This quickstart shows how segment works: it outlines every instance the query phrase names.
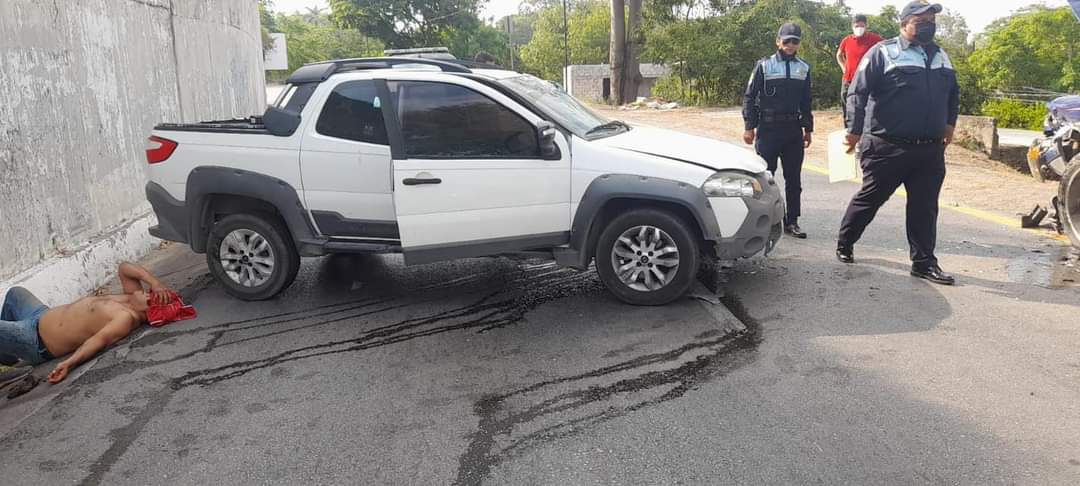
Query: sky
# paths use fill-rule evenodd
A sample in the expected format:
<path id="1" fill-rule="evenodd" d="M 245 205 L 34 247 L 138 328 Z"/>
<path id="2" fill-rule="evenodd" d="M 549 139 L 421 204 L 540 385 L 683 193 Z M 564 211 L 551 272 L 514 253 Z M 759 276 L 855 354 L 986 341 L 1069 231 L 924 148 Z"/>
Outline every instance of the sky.
<path id="1" fill-rule="evenodd" d="M 1007 16 L 1015 9 L 1034 3 L 1042 3 L 1054 7 L 1067 5 L 1066 0 L 945 0 L 939 2 L 946 8 L 958 13 L 965 18 L 972 33 L 980 32 L 995 19 Z M 500 17 L 517 12 L 521 0 L 488 0 L 481 14 L 483 18 Z M 883 6 L 891 4 L 901 9 L 909 0 L 846 0 L 847 4 L 855 11 L 873 14 L 878 13 Z M 281 12 L 291 12 L 311 6 L 327 7 L 327 0 L 273 0 L 275 10 Z"/>

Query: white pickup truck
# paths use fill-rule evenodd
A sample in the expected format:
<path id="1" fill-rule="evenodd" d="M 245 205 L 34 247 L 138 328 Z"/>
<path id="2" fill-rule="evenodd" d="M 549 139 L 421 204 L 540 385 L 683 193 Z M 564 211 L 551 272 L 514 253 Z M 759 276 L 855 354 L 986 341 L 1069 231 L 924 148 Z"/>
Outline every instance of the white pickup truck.
<path id="1" fill-rule="evenodd" d="M 770 251 L 782 234 L 783 200 L 762 159 L 746 149 L 719 141 L 604 119 L 549 83 L 531 76 L 463 61 L 370 57 L 305 65 L 290 75 L 286 89 L 261 117 L 194 124 L 162 124 L 155 127 L 147 153 L 150 180 L 145 191 L 160 223 L 149 231 L 156 237 L 188 244 L 195 252 L 206 253 L 211 272 L 233 296 L 247 300 L 267 299 L 284 290 L 296 276 L 300 257 L 342 253 L 402 253 L 407 265 L 470 257 L 523 253 L 552 256 L 560 265 L 585 270 L 594 259 L 599 277 L 616 297 L 631 304 L 660 305 L 684 295 L 693 284 L 702 258 L 732 260 Z"/>

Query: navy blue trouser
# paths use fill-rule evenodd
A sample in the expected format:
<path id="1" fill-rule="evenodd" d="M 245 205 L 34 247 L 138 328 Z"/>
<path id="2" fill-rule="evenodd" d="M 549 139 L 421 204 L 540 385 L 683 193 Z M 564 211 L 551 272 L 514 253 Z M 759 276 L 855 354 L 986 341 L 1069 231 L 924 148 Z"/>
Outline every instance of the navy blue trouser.
<path id="1" fill-rule="evenodd" d="M 764 125 L 758 128 L 755 145 L 756 153 L 766 161 L 769 171 L 775 175 L 779 165 L 783 170 L 787 212 L 785 216 L 785 225 L 796 224 L 801 213 L 801 194 L 802 190 L 801 173 L 805 152 L 802 127 L 797 123 L 779 125 Z"/>
<path id="2" fill-rule="evenodd" d="M 850 248 L 858 241 L 878 210 L 902 183 L 907 190 L 906 227 L 911 259 L 914 266 L 922 269 L 938 263 L 934 253 L 936 244 L 936 226 L 939 208 L 938 201 L 946 171 L 944 159 L 944 144 L 908 145 L 895 144 L 871 135 L 865 135 L 860 142 L 861 165 L 863 170 L 863 186 L 850 202 L 843 218 L 838 240 L 838 246 Z"/>

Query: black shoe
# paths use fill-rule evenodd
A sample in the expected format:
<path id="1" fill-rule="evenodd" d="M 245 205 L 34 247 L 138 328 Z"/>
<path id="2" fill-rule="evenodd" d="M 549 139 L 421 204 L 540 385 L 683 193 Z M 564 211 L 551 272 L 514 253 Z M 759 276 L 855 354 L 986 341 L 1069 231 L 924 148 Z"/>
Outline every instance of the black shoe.
<path id="1" fill-rule="evenodd" d="M 795 238 L 802 239 L 807 239 L 807 234 L 801 230 L 801 228 L 796 224 L 785 225 L 784 229 L 785 233 Z"/>
<path id="2" fill-rule="evenodd" d="M 841 262 L 847 264 L 852 264 L 856 262 L 853 256 L 853 252 L 852 248 L 848 247 L 844 247 L 840 246 L 842 247 L 837 247 L 836 252 L 837 259 Z"/>
<path id="3" fill-rule="evenodd" d="M 937 265 L 931 265 L 924 268 L 911 267 L 911 275 L 915 277 L 924 279 L 942 285 L 954 285 L 956 281 L 954 277 L 946 273 Z"/>
<path id="4" fill-rule="evenodd" d="M 0 373 L 0 389 L 7 387 L 7 386 L 22 380 L 31 374 L 33 370 L 33 366 L 22 366 L 15 368 L 10 368 Z"/>

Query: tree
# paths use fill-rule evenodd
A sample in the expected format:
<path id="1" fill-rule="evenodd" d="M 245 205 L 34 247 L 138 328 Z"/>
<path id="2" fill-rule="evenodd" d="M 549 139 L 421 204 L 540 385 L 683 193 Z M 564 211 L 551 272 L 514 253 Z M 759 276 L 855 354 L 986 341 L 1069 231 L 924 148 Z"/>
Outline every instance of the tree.
<path id="1" fill-rule="evenodd" d="M 900 14 L 896 7 L 892 5 L 885 5 L 878 15 L 868 16 L 868 30 L 877 33 L 886 39 L 893 38 L 899 36 L 899 30 Z"/>
<path id="2" fill-rule="evenodd" d="M 1069 92 L 1080 91 L 1080 25 L 1068 7 L 1053 9 L 1038 7 L 992 24 L 986 35 L 985 40 L 970 56 L 971 69 L 978 75 L 978 85 L 987 91 L 1030 87 Z"/>
<path id="3" fill-rule="evenodd" d="M 961 16 L 947 9 L 943 13 L 936 16 L 937 31 L 936 42 L 940 46 L 954 59 L 968 56 L 973 50 L 972 44 L 969 42 L 970 32 L 965 19 Z"/>
<path id="4" fill-rule="evenodd" d="M 378 39 L 393 48 L 428 47 L 436 45 L 455 29 L 466 30 L 477 29 L 481 23 L 477 16 L 480 0 L 330 0 L 331 17 L 339 26 L 355 29 L 361 33 Z"/>
<path id="5" fill-rule="evenodd" d="M 688 104 L 716 104 L 731 105 L 739 102 L 749 76 L 756 61 L 775 52 L 777 31 L 782 23 L 792 21 L 802 25 L 803 35 L 799 55 L 812 66 L 813 98 L 817 106 L 831 107 L 839 104 L 840 69 L 833 60 L 840 41 L 850 32 L 850 11 L 843 5 L 829 5 L 809 0 L 759 0 L 745 3 L 729 2 L 718 15 L 673 21 L 653 26 L 646 40 L 646 55 L 673 68 L 673 75 L 658 83 L 656 92 L 662 96 L 675 99 Z"/>
<path id="6" fill-rule="evenodd" d="M 275 29 L 285 34 L 288 47 L 289 72 L 293 71 L 304 64 L 332 59 L 379 56 L 384 47 L 380 41 L 366 37 L 354 30 L 342 29 L 332 26 L 327 15 L 322 13 L 320 19 L 312 19 L 305 14 L 279 15 L 274 18 Z M 269 79 L 281 81 L 287 73 L 271 73 Z"/>
<path id="7" fill-rule="evenodd" d="M 624 63 L 626 55 L 626 38 L 625 7 L 624 0 L 611 0 L 611 12 L 610 48 L 611 91 L 615 105 L 621 105 L 626 103 L 626 72 Z"/>
<path id="8" fill-rule="evenodd" d="M 625 67 L 623 95 L 623 102 L 629 102 L 635 100 L 643 79 L 640 69 L 640 59 L 644 46 L 644 35 L 641 24 L 642 18 L 642 0 L 628 0 L 628 12 L 626 42 L 626 50 L 624 62 Z"/>
<path id="9" fill-rule="evenodd" d="M 605 0 L 588 0 L 572 3 L 568 15 L 570 64 L 598 64 L 607 62 L 609 58 L 610 28 L 609 6 Z M 532 38 L 520 51 L 522 63 L 522 70 L 548 80 L 560 80 L 564 60 L 563 53 L 563 30 L 562 9 L 561 4 L 538 10 L 538 17 L 534 25 Z"/>
<path id="10" fill-rule="evenodd" d="M 274 42 L 270 35 L 271 32 L 276 32 L 277 28 L 274 17 L 271 11 L 273 5 L 271 0 L 259 0 L 258 8 L 260 17 L 261 44 L 264 53 L 274 47 Z"/>

